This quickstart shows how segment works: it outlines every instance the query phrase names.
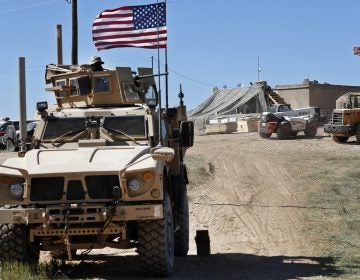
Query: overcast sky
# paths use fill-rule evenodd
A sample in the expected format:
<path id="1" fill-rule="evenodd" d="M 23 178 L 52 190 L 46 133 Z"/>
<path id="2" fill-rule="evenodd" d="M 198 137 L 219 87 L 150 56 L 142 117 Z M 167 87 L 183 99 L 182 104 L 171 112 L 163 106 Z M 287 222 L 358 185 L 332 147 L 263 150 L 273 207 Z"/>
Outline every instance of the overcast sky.
<path id="1" fill-rule="evenodd" d="M 211 0 L 168 0 L 167 7 L 169 84 L 170 105 L 175 106 L 178 102 L 177 96 L 180 82 L 185 94 L 185 102 L 190 110 L 211 96 L 214 85 L 233 87 L 241 83 L 246 86 L 258 79 L 258 56 L 260 61 L 260 79 L 267 81 L 269 85 L 302 83 L 305 78 L 333 84 L 360 85 L 360 56 L 353 56 L 353 46 L 360 46 L 359 16 L 360 0 L 340 0 Z M 18 80 L 18 57 L 26 57 L 27 114 L 30 119 L 34 116 L 36 102 L 45 100 L 54 103 L 51 93 L 45 93 L 44 72 L 46 64 L 56 63 L 56 25 L 61 23 L 63 30 L 64 63 L 71 63 L 71 5 L 65 0 L 0 0 L 0 116 L 9 116 L 15 119 L 19 119 L 18 100 L 19 91 Z M 79 36 L 79 64 L 87 63 L 92 55 L 100 55 L 105 63 L 104 67 L 127 66 L 136 67 L 151 66 L 151 56 L 157 57 L 157 50 L 129 48 L 119 48 L 97 52 L 92 40 L 91 27 L 96 15 L 104 10 L 129 5 L 151 4 L 157 2 L 146 0 L 78 0 Z M 165 62 L 162 55 L 161 62 Z"/>

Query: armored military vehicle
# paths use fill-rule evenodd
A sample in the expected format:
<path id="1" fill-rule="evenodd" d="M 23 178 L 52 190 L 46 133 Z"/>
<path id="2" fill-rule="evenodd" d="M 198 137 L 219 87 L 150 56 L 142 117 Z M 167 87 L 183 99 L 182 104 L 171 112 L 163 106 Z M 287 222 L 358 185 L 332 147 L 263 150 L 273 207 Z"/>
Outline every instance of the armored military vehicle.
<path id="1" fill-rule="evenodd" d="M 39 102 L 36 107 L 41 119 L 36 127 L 33 138 L 32 149 L 6 161 L 0 167 L 0 261 L 38 262 L 40 250 L 49 251 L 54 258 L 73 258 L 78 249 L 90 250 L 107 247 L 123 249 L 136 248 L 139 255 L 139 265 L 146 275 L 163 276 L 171 274 L 174 263 L 174 256 L 187 256 L 189 239 L 189 214 L 186 184 L 188 180 L 184 158 L 186 149 L 193 145 L 194 133 L 192 122 L 187 121 L 186 110 L 180 93 L 180 106 L 158 109 L 159 95 L 151 68 L 140 68 L 135 72 L 129 67 L 118 67 L 112 70 L 93 71 L 85 66 L 48 65 L 46 69 L 46 81 L 52 85 L 46 90 L 55 93 L 56 106 L 48 106 L 47 102 Z"/>

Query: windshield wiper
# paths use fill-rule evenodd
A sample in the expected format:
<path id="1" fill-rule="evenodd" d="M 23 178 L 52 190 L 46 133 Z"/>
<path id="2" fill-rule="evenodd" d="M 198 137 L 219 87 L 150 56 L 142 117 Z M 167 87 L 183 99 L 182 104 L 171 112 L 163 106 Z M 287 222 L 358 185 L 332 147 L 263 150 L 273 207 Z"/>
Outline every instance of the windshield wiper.
<path id="1" fill-rule="evenodd" d="M 116 129 L 109 128 L 105 128 L 103 127 L 105 130 L 119 133 L 123 135 L 133 142 L 138 145 L 141 145 L 141 143 L 137 142 L 133 137 L 120 130 Z"/>
<path id="2" fill-rule="evenodd" d="M 83 128 L 78 130 L 69 131 L 62 135 L 61 135 L 53 140 L 52 139 L 51 143 L 55 143 L 59 141 L 64 140 L 62 139 L 69 135 L 76 133 L 76 135 L 71 138 L 71 140 L 74 139 L 82 134 L 86 129 L 87 128 Z"/>

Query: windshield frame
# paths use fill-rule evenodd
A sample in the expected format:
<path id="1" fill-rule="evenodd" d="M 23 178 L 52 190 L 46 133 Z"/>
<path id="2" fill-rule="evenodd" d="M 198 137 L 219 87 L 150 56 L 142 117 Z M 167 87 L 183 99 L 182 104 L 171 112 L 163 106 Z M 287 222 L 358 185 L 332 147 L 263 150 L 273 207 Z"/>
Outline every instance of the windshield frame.
<path id="1" fill-rule="evenodd" d="M 59 117 L 51 117 L 46 120 L 42 132 L 40 141 L 46 143 L 67 143 L 76 142 L 81 139 L 92 139 L 94 138 L 89 138 L 92 131 L 97 130 L 97 139 L 102 138 L 109 139 L 110 135 L 112 142 L 125 141 L 137 142 L 134 140 L 148 140 L 148 128 L 146 119 L 144 115 L 122 115 L 120 116 L 115 116 L 99 117 L 99 126 L 95 127 L 86 125 L 87 117 L 73 117 L 69 118 Z M 111 127 L 107 126 L 112 122 L 118 125 Z M 104 130 L 106 131 L 106 135 L 101 135 Z M 117 118 L 119 122 L 115 122 Z"/>

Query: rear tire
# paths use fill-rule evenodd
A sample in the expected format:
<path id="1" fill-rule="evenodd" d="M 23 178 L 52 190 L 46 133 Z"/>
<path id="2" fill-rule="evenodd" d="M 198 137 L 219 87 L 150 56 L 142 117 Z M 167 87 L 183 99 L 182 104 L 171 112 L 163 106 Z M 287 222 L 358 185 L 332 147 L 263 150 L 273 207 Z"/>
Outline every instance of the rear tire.
<path id="1" fill-rule="evenodd" d="M 151 220 L 138 222 L 138 244 L 139 242 L 138 250 L 142 272 L 146 275 L 149 276 L 165 277 L 170 275 L 173 271 L 174 261 L 174 229 L 173 216 L 170 198 L 168 193 L 164 192 L 164 199 L 163 212 L 164 218 L 159 220 Z"/>
<path id="2" fill-rule="evenodd" d="M 272 134 L 273 133 L 267 133 L 259 132 L 260 137 L 266 139 L 266 138 L 270 138 Z"/>
<path id="3" fill-rule="evenodd" d="M 332 135 L 332 140 L 337 143 L 343 143 L 347 141 L 349 137 L 341 136 L 336 136 Z"/>
<path id="4" fill-rule="evenodd" d="M 306 128 L 304 132 L 305 136 L 310 137 L 315 137 L 317 133 L 317 126 L 315 122 L 313 121 L 311 121 L 307 123 Z"/>
<path id="5" fill-rule="evenodd" d="M 289 139 L 292 133 L 292 131 L 291 126 L 289 122 L 282 122 L 278 125 L 277 132 L 277 138 L 280 140 L 285 140 Z"/>

